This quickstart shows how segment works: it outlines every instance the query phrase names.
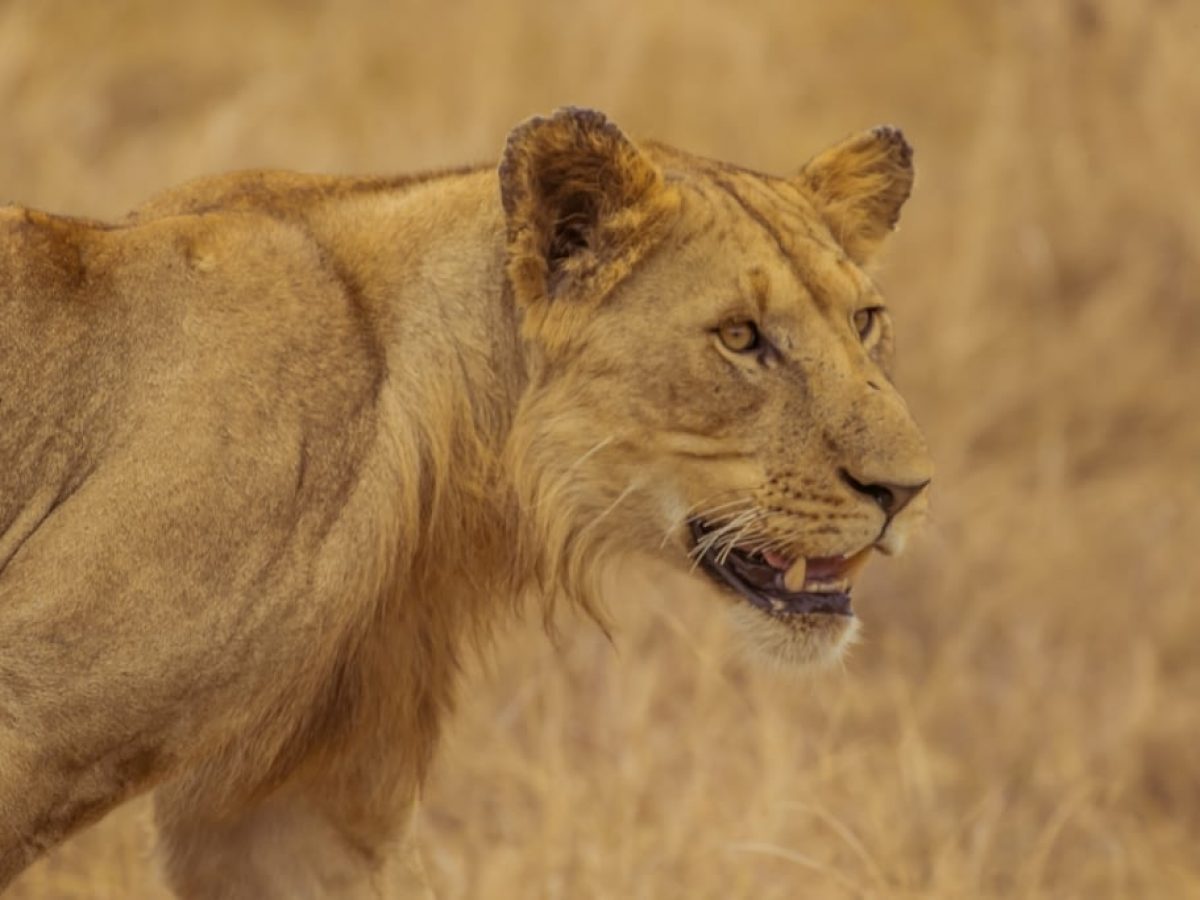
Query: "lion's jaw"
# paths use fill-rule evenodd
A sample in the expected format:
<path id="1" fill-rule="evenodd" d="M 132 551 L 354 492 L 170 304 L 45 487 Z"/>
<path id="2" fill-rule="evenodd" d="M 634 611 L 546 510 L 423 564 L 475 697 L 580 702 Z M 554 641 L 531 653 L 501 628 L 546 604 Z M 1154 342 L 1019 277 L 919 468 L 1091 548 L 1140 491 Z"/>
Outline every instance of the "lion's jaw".
<path id="1" fill-rule="evenodd" d="M 633 552 L 654 554 L 692 573 L 697 589 L 716 592 L 731 603 L 741 631 L 767 658 L 794 665 L 836 660 L 858 628 L 850 603 L 854 580 L 873 550 L 895 553 L 925 507 L 931 467 L 923 439 L 890 379 L 891 326 L 877 290 L 861 267 L 893 224 L 911 183 L 911 152 L 895 130 L 872 131 L 819 156 L 794 179 L 777 179 L 702 160 L 665 147 L 636 148 L 603 118 L 570 110 L 514 131 L 501 171 L 509 238 L 508 268 L 520 307 L 530 380 L 516 417 L 509 450 L 520 498 L 556 586 L 575 596 L 589 596 L 601 562 Z"/>

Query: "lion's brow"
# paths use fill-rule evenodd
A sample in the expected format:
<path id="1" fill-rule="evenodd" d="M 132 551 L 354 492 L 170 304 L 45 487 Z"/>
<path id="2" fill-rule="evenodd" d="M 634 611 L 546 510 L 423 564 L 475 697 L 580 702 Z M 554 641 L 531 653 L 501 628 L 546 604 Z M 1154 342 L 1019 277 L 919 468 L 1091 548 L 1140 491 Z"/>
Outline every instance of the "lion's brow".
<path id="1" fill-rule="evenodd" d="M 792 206 L 758 178 L 742 178 L 735 182 L 731 176 L 713 174 L 711 178 L 713 184 L 764 231 L 774 242 L 781 257 L 822 313 L 830 313 L 835 307 L 834 298 L 847 293 L 846 278 L 839 266 L 845 254 L 821 238 Z M 779 219 L 787 218 L 795 222 L 794 233 L 764 211 L 764 200 L 774 207 Z M 751 291 L 762 310 L 768 296 L 756 292 L 752 283 Z M 744 195 L 739 186 L 747 186 L 752 197 Z M 856 285 L 850 289 L 856 296 L 861 292 Z"/>
<path id="2" fill-rule="evenodd" d="M 769 305 L 770 291 L 770 280 L 765 270 L 760 266 L 753 266 L 745 274 L 745 280 L 749 294 L 753 299 L 760 315 L 764 315 Z"/>
<path id="3" fill-rule="evenodd" d="M 760 210 L 739 192 L 730 178 L 713 173 L 710 180 L 726 195 L 773 240 L 781 256 L 790 267 L 796 269 L 795 260 L 789 251 L 788 244 L 781 230 Z"/>

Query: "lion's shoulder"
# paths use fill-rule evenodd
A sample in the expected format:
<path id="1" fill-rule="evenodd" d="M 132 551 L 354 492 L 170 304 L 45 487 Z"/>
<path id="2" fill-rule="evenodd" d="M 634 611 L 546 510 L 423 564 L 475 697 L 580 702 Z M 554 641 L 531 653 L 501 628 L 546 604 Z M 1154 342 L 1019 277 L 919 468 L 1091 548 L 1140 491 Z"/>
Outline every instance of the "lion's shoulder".
<path id="1" fill-rule="evenodd" d="M 217 211 L 253 211 L 282 218 L 304 218 L 315 206 L 368 195 L 401 192 L 418 185 L 479 171 L 482 167 L 461 167 L 390 176 L 345 176 L 305 173 L 283 170 L 248 170 L 202 177 L 167 190 L 138 207 L 130 214 L 130 221 L 147 221 L 163 217 Z"/>
<path id="2" fill-rule="evenodd" d="M 282 216 L 298 214 L 316 202 L 336 197 L 350 190 L 349 179 L 323 175 L 313 175 L 277 170 L 249 170 L 202 177 L 168 189 L 135 208 L 127 219 L 131 222 L 140 223 L 170 217 L 221 212 L 252 212 Z"/>
<path id="3" fill-rule="evenodd" d="M 94 220 L 56 215 L 25 207 L 9 205 L 0 208 L 0 284 L 6 288 L 5 294 L 11 297 L 17 289 L 52 284 L 75 285 L 84 281 L 86 271 L 86 255 L 98 236 L 112 227 Z"/>
<path id="4" fill-rule="evenodd" d="M 18 206 L 0 207 L 0 285 L 9 300 L 41 304 L 67 293 L 79 294 L 93 301 L 148 279 L 180 289 L 187 285 L 181 274 L 190 269 L 211 270 L 214 253 L 223 257 L 222 276 L 235 280 L 266 263 L 275 267 L 318 266 L 321 254 L 312 236 L 300 221 L 252 207 L 230 206 L 214 205 L 205 209 L 164 211 L 162 215 L 111 222 L 66 216 Z"/>

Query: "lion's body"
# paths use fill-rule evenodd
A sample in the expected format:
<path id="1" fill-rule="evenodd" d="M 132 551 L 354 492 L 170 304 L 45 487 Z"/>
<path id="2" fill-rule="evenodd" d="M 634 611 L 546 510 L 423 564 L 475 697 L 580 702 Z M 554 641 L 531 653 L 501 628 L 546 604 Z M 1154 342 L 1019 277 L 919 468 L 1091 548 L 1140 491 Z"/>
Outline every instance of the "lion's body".
<path id="1" fill-rule="evenodd" d="M 481 418 L 503 416 L 499 402 L 519 387 L 519 368 L 492 347 L 507 328 L 514 349 L 513 319 L 502 298 L 503 229 L 496 201 L 491 222 L 471 207 L 487 208 L 485 177 L 467 176 L 387 189 L 343 192 L 302 205 L 288 203 L 305 181 L 260 192 L 254 203 L 196 213 L 140 215 L 133 224 L 108 228 L 14 209 L 1 214 L 0 384 L 4 386 L 0 481 L 0 614 L 4 646 L 40 646 L 36 659 L 5 652 L 0 707 L 14 714 L 0 726 L 0 761 L 28 777 L 3 779 L 0 806 L 12 826 L 47 845 L 107 808 L 98 799 L 141 788 L 144 773 L 170 773 L 172 760 L 211 757 L 195 788 L 222 814 L 288 778 L 317 752 L 337 756 L 339 742 L 380 742 L 405 756 L 402 773 L 362 772 L 363 789 L 397 792 L 401 814 L 432 747 L 436 715 L 447 701 L 462 620 L 493 599 L 473 591 L 506 567 L 486 552 L 510 522 L 471 520 L 460 495 L 473 491 L 470 469 L 498 456 L 502 422 L 472 424 L 456 415 L 470 405 Z M 34 778 L 32 773 L 97 745 L 105 749 L 87 780 Z M 445 223 L 395 214 L 408 201 L 478 227 L 439 248 Z M 469 577 L 438 579 L 415 553 L 432 528 L 440 533 L 438 569 Z M 442 305 L 419 288 L 432 280 L 478 302 Z M 387 592 L 435 592 L 438 603 L 389 607 Z M 459 266 L 464 243 L 474 240 L 473 271 Z M 27 737 L 53 722 L 52 747 Z M 446 480 L 445 467 L 467 466 L 466 478 Z M 27 860 L 9 856 L 0 869 L 12 873 Z M 55 820 L 39 823 L 49 803 Z"/>
<path id="2" fill-rule="evenodd" d="M 629 448 L 643 441 L 743 477 L 746 460 L 723 462 L 718 444 L 738 431 L 717 409 L 681 410 L 677 429 L 655 428 L 655 410 L 682 403 L 670 383 L 646 384 L 653 368 L 697 362 L 648 358 L 628 336 L 671 311 L 656 312 L 564 384 L 554 353 L 586 334 L 598 346 L 613 332 L 539 310 L 531 284 L 547 271 L 521 264 L 520 190 L 482 168 L 389 182 L 259 173 L 205 180 L 163 196 L 115 226 L 0 208 L 0 887 L 41 851 L 136 792 L 156 787 L 168 878 L 185 897 L 374 896 L 403 891 L 411 864 L 396 849 L 433 748 L 463 648 L 530 589 L 587 601 L 605 547 L 663 534 L 663 527 L 611 514 L 616 532 L 594 527 L 639 488 Z M 630 229 L 603 266 L 588 269 L 569 245 L 567 277 L 606 296 L 636 268 L 656 291 L 668 290 L 672 260 L 696 264 L 683 248 L 700 232 L 674 225 L 678 250 L 662 253 L 664 223 L 690 202 L 663 189 L 661 203 L 615 224 Z M 616 402 L 633 424 L 580 424 L 591 387 L 624 366 L 633 378 Z M 709 221 L 705 240 L 733 241 L 749 255 L 782 248 L 751 210 L 719 237 Z M 694 491 L 652 505 L 670 517 L 703 498 Z M 822 554 L 850 544 L 812 535 Z M 534 329 L 549 351 L 529 352 Z M 749 404 L 768 403 L 749 386 Z M 720 487 L 705 475 L 701 493 Z"/>

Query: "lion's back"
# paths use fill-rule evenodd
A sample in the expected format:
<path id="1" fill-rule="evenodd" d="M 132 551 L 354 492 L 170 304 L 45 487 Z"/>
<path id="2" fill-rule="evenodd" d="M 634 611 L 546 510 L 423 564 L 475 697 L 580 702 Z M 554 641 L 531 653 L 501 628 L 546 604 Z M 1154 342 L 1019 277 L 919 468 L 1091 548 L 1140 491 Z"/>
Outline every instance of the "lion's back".
<path id="1" fill-rule="evenodd" d="M 0 209 L 0 494 L 0 538 L 36 493 L 69 492 L 71 482 L 102 464 L 112 448 L 151 447 L 188 442 L 209 468 L 229 465 L 224 435 L 241 435 L 247 453 L 263 459 L 264 447 L 298 445 L 317 455 L 325 444 L 350 458 L 362 452 L 344 447 L 344 434 L 367 434 L 348 420 L 368 410 L 380 378 L 369 327 L 356 309 L 351 289 L 303 227 L 262 213 L 214 211 L 112 225 L 11 207 Z"/>

